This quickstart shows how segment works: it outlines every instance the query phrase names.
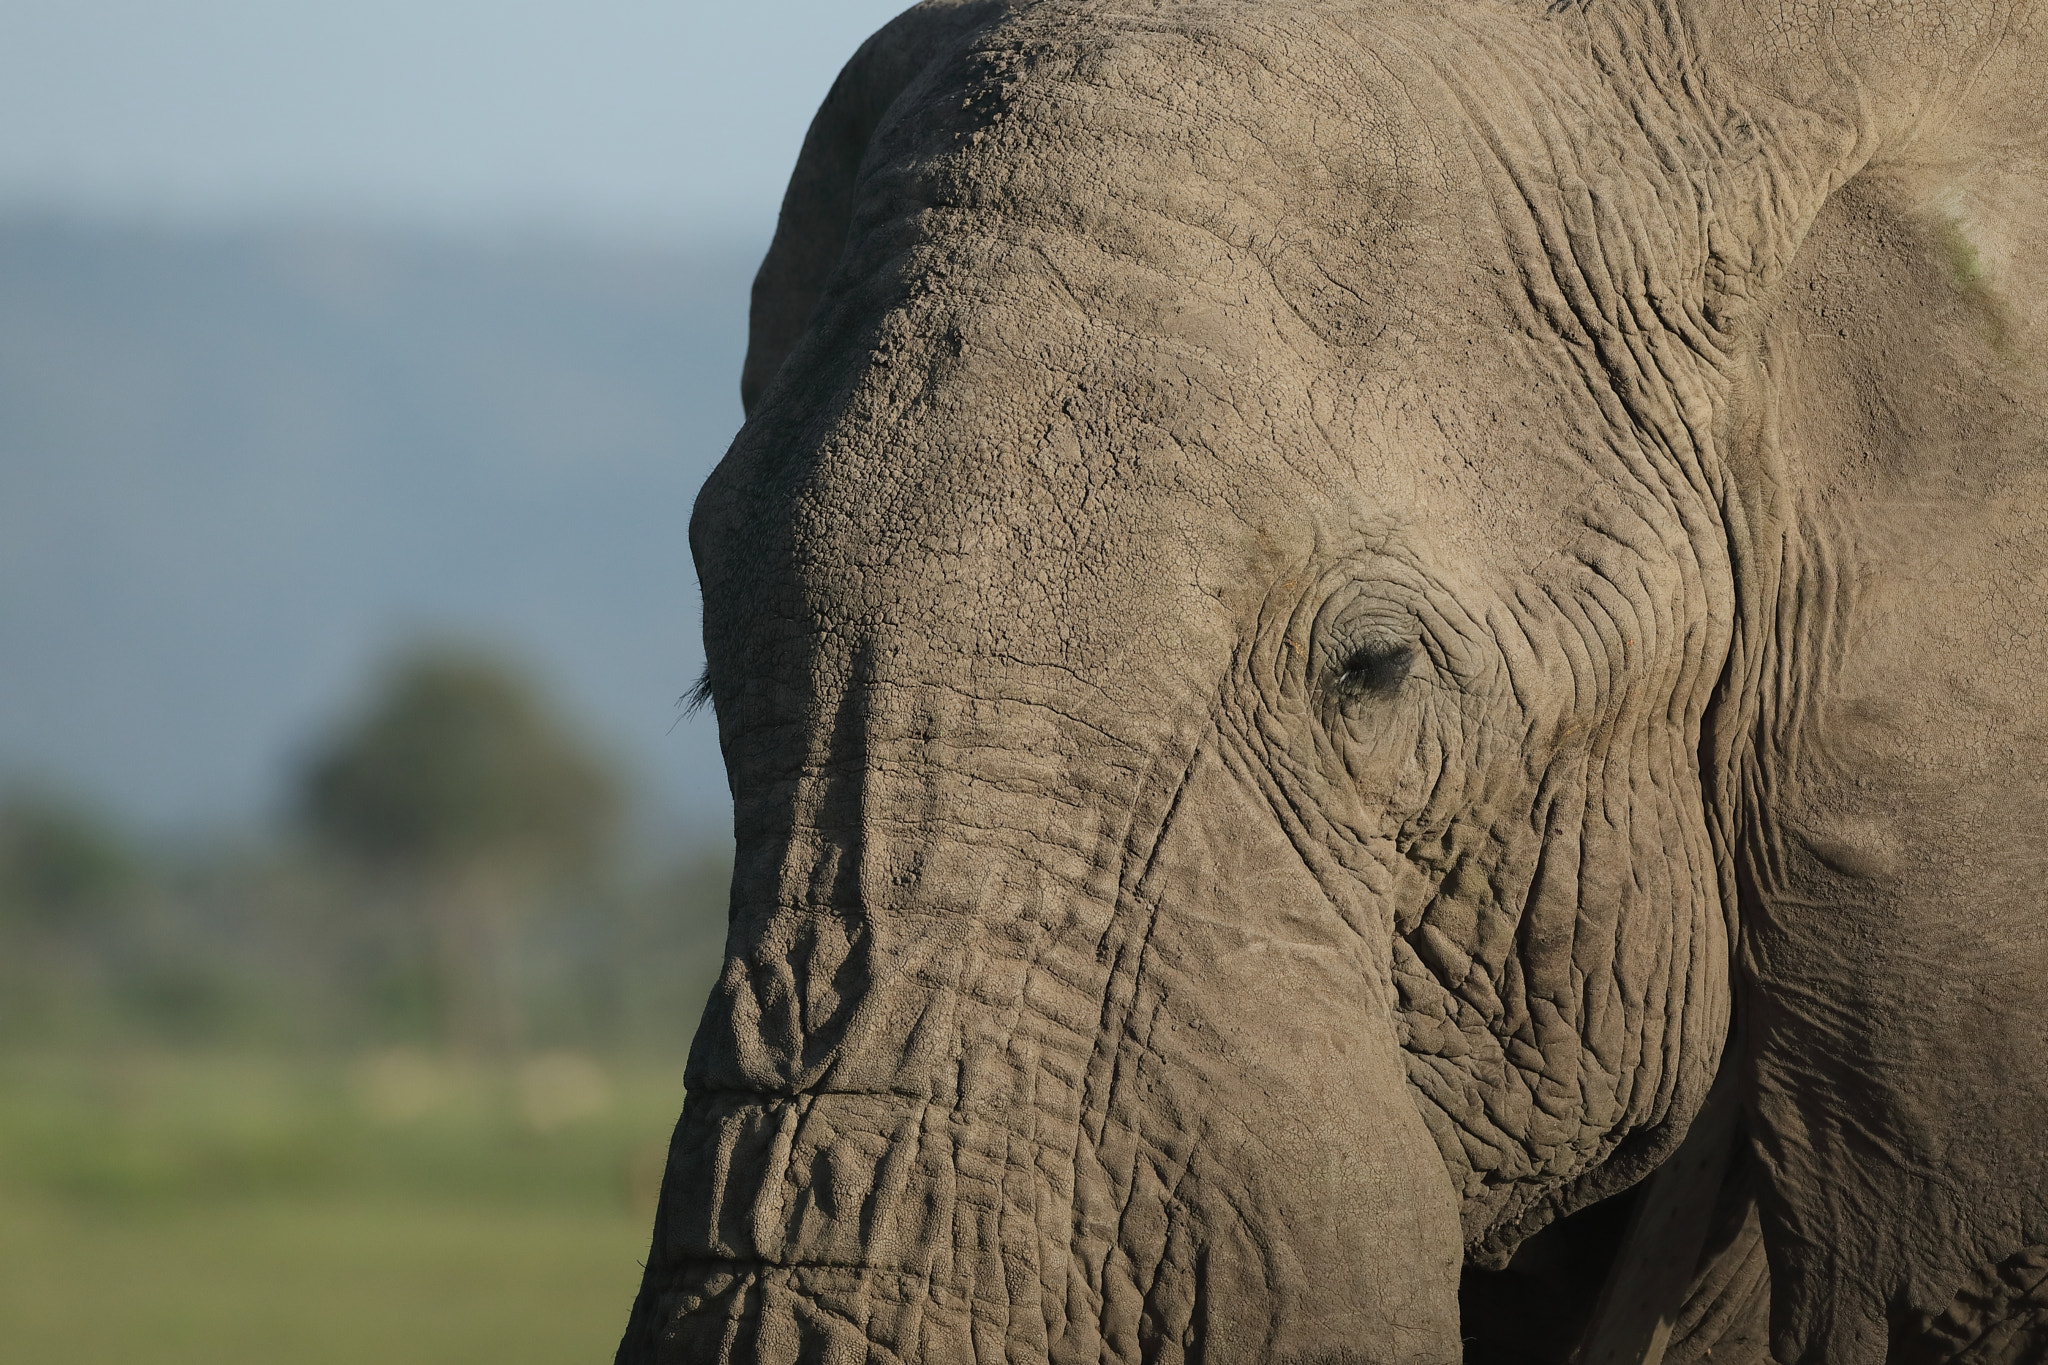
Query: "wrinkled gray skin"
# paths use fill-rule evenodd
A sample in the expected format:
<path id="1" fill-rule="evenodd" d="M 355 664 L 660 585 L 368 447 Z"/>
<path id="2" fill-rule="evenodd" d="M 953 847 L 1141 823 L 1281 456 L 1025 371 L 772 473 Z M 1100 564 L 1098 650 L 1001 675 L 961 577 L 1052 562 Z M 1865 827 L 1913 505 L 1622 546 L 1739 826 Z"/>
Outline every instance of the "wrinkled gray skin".
<path id="1" fill-rule="evenodd" d="M 745 429 L 699 499 L 691 527 L 738 842 L 728 963 L 697 1039 L 644 1284 L 620 1361 L 1421 1362 L 1562 1358 L 1571 1346 L 1510 1319 L 1516 1275 L 1585 1300 L 1613 1252 L 1613 1202 L 1674 1151 L 1727 1054 L 1741 1137 L 1670 1360 L 2020 1360 L 2048 1349 L 2048 957 L 2040 875 L 2048 849 L 2048 214 L 2048 13 L 1980 0 L 1560 0 L 931 0 L 884 29 L 852 62 L 814 124 L 757 288 Z"/>

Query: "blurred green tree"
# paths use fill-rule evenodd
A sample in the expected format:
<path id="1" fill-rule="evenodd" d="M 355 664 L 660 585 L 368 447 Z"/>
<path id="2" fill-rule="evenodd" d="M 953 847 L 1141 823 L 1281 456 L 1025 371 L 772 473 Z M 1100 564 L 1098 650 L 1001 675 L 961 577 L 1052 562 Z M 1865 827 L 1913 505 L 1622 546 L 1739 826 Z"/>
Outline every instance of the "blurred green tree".
<path id="1" fill-rule="evenodd" d="M 622 809 L 621 785 L 605 764 L 550 710 L 534 687 L 505 661 L 474 651 L 435 647 L 403 658 L 388 672 L 367 712 L 335 735 L 306 768 L 300 794 L 301 817 L 318 839 L 350 860 L 403 883 L 431 935 L 446 1042 L 463 1051 L 503 1054 L 519 1046 L 522 1034 L 513 948 L 515 922 L 547 886 L 595 869 L 613 846 Z"/>
<path id="2" fill-rule="evenodd" d="M 108 821 L 83 804 L 37 787 L 18 787 L 0 796 L 0 1039 L 92 1028 L 103 1019 L 110 974 L 116 967 L 144 890 L 145 867 L 124 836 Z"/>
<path id="3" fill-rule="evenodd" d="M 61 935 L 89 934 L 104 928 L 130 901 L 140 878 L 138 861 L 112 826 L 76 802 L 26 788 L 0 798 L 0 915 L 14 923 Z"/>

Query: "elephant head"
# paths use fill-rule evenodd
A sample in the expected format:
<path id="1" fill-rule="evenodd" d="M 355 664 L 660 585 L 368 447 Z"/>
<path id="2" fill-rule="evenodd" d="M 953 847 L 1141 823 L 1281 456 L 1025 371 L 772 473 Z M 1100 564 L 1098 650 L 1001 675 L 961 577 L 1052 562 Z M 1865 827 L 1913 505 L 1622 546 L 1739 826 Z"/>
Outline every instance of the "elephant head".
<path id="1" fill-rule="evenodd" d="M 1605 1268 L 1658 1254 L 1678 1265 L 1678 1352 L 1759 1358 L 1765 1311 L 1780 1360 L 1940 1359 L 2041 1339 L 2028 1259 L 2048 1243 L 2048 978 L 2027 871 L 2047 798 L 2030 745 L 2048 730 L 2025 614 L 2048 588 L 2041 351 L 2043 155 L 2043 17 L 2020 4 L 1766 6 L 1751 0 L 926 0 L 858 53 L 816 117 L 755 292 L 744 426 L 690 524 L 737 842 L 727 962 L 695 1042 L 648 1266 L 620 1361 L 1455 1361 L 1508 1307 L 1486 1276 L 1553 1265 L 1589 1308 Z M 1692 1129 L 1696 1169 L 1616 1253 L 1625 1193 L 1669 1161 Z M 1525 1359 L 1563 1358 L 1586 1317 Z"/>

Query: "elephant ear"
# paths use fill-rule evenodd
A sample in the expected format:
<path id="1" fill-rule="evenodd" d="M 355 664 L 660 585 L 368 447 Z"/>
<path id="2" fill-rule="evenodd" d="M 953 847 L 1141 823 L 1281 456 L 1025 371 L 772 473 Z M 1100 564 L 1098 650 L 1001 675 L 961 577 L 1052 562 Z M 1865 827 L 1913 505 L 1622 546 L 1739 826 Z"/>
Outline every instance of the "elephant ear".
<path id="1" fill-rule="evenodd" d="M 752 291 L 748 345 L 741 382 L 743 408 L 751 416 L 768 385 L 808 327 L 841 254 L 853 214 L 860 171 L 872 136 L 892 104 L 928 67 L 1007 9 L 1006 0 L 923 0 L 874 34 L 845 66 L 812 121 L 782 203 L 777 229 Z"/>
<path id="2" fill-rule="evenodd" d="M 1759 158 L 1763 182 L 1823 188 L 1787 231 L 1766 292 L 1748 299 L 1747 373 L 1724 421 L 1727 514 L 1743 616 L 1709 732 L 1727 872 L 1738 892 L 1743 1095 L 1772 1284 L 1772 1353 L 1781 1363 L 1891 1359 L 1923 1365 L 2048 1359 L 2048 919 L 2041 907 L 2041 833 L 2048 809 L 2048 487 L 2048 6 L 2026 3 L 1780 5 L 1730 0 L 1685 11 L 1682 37 L 1717 82 L 1844 130 L 1832 166 Z"/>

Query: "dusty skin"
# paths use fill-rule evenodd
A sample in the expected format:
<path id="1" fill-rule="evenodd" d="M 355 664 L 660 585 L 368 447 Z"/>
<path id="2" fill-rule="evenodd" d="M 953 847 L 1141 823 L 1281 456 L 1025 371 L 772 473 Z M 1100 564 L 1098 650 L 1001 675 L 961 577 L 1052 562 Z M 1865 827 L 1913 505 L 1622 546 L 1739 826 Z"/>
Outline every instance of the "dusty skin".
<path id="1" fill-rule="evenodd" d="M 2042 2 L 931 0 L 895 20 L 856 55 L 818 113 L 756 288 L 744 427 L 690 521 L 738 845 L 727 965 L 696 1042 L 643 1285 L 618 1360 L 648 1362 L 1370 1362 L 2020 1362 L 2048 1357 L 2048 217 L 2048 9 Z"/>

